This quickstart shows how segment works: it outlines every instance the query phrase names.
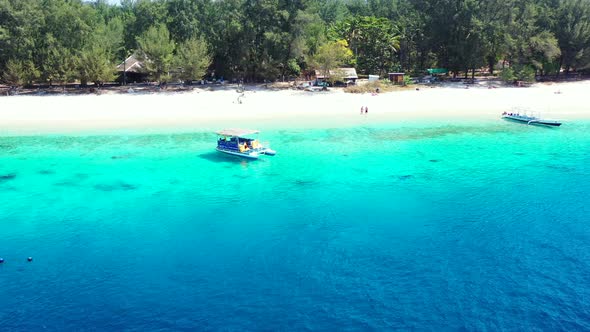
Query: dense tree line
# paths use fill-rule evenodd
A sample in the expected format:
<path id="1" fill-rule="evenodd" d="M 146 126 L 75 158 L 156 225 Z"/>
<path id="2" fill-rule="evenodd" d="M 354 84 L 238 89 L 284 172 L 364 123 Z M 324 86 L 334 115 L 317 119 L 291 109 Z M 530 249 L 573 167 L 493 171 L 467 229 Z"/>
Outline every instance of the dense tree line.
<path id="1" fill-rule="evenodd" d="M 492 73 L 499 62 L 504 64 L 501 76 L 507 79 L 532 79 L 536 75 L 551 75 L 590 68 L 590 0 L 123 0 L 117 5 L 110 5 L 106 0 L 0 0 L 0 80 L 12 85 L 23 85 L 35 83 L 93 82 L 98 84 L 115 80 L 115 66 L 132 53 L 143 59 L 154 80 L 165 81 L 173 78 L 185 80 L 201 79 L 204 75 L 251 81 L 274 80 L 300 76 L 311 70 L 329 70 L 332 66 L 353 65 L 362 74 L 380 74 L 400 70 L 418 73 L 433 67 L 446 68 L 455 74 L 474 74 L 477 69 L 486 68 Z"/>

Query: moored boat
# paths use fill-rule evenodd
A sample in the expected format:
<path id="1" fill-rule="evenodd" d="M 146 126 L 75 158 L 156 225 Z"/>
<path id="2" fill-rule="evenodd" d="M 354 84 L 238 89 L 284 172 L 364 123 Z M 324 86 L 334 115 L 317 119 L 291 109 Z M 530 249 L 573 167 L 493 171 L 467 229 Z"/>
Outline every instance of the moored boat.
<path id="1" fill-rule="evenodd" d="M 527 115 L 526 113 L 521 114 L 520 112 L 506 112 L 502 113 L 502 118 L 518 122 L 525 123 L 529 125 L 539 125 L 546 126 L 557 127 L 561 126 L 562 122 L 555 120 L 545 119 L 531 115 Z"/>
<path id="2" fill-rule="evenodd" d="M 252 136 L 257 135 L 260 131 L 249 129 L 225 129 L 216 133 L 219 135 L 217 142 L 217 146 L 216 151 L 249 159 L 257 159 L 262 155 L 274 156 L 277 152 L 261 144 L 256 138 L 252 138 Z"/>

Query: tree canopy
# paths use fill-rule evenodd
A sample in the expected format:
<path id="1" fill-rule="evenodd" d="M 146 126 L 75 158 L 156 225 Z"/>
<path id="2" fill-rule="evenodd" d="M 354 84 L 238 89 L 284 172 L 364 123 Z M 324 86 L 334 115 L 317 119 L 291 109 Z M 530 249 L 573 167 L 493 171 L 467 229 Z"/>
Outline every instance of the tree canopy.
<path id="1" fill-rule="evenodd" d="M 175 49 L 175 43 L 170 38 L 170 34 L 166 26 L 162 24 L 151 27 L 140 36 L 137 39 L 140 57 L 146 65 L 148 72 L 154 77 L 156 81 L 161 81 L 162 75 L 166 75 L 169 73 L 173 58 L 173 53 Z"/>
<path id="2" fill-rule="evenodd" d="M 456 74 L 484 69 L 493 74 L 499 62 L 503 63 L 509 77 L 524 78 L 590 69 L 590 1 L 586 0 L 123 0 L 117 5 L 104 0 L 0 0 L 0 81 L 12 85 L 39 83 L 48 84 L 75 82 L 100 84 L 115 79 L 115 66 L 132 53 L 145 57 L 148 69 L 155 80 L 164 80 L 174 77 L 184 80 L 198 79 L 205 76 L 252 81 L 274 80 L 295 77 L 326 66 L 328 54 L 344 41 L 352 54 L 343 62 L 348 65 L 355 65 L 360 74 L 384 74 L 390 71 L 405 71 L 422 74 L 426 68 L 445 68 Z"/>

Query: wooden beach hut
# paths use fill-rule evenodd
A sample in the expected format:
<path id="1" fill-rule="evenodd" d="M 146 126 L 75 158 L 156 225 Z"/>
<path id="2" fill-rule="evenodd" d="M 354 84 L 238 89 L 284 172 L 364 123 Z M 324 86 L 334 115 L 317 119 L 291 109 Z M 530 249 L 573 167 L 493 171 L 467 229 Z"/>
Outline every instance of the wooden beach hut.
<path id="1" fill-rule="evenodd" d="M 405 73 L 401 72 L 397 72 L 395 73 L 388 73 L 389 80 L 394 83 L 397 84 L 403 84 L 404 82 Z"/>
<path id="2" fill-rule="evenodd" d="M 342 83 L 346 85 L 355 85 L 358 78 L 358 76 L 355 68 L 337 68 L 329 71 L 328 75 L 324 75 L 320 70 L 316 70 L 315 73 L 316 80 L 321 81 L 326 81 L 330 80 L 330 77 L 338 77 L 337 83 Z"/>
<path id="3" fill-rule="evenodd" d="M 145 82 L 148 81 L 148 72 L 146 68 L 144 63 L 134 54 L 133 54 L 115 68 L 119 76 L 118 81 L 124 84 L 129 83 Z"/>

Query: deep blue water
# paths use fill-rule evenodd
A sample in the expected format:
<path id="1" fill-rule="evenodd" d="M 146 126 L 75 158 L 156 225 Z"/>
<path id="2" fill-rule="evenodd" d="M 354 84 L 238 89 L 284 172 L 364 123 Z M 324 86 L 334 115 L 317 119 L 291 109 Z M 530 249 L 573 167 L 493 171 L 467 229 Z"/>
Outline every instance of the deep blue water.
<path id="1" fill-rule="evenodd" d="M 570 123 L 556 130 L 497 121 L 478 123 L 407 123 L 306 130 L 269 128 L 261 139 L 270 141 L 279 155 L 252 162 L 223 156 L 213 151 L 215 136 L 209 133 L 0 137 L 0 256 L 6 260 L 0 267 L 0 331 L 130 330 L 135 331 L 162 330 L 472 330 L 590 330 L 590 122 Z"/>

